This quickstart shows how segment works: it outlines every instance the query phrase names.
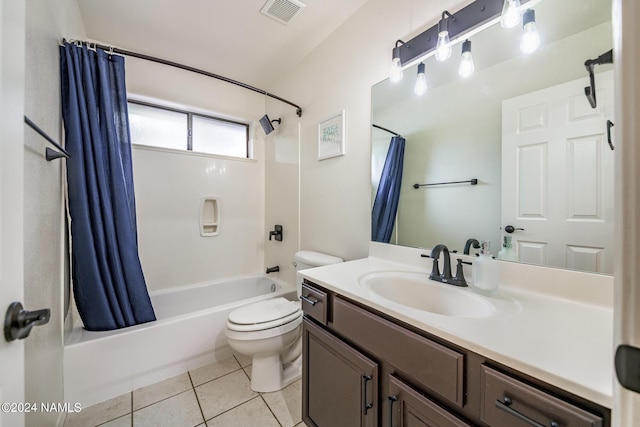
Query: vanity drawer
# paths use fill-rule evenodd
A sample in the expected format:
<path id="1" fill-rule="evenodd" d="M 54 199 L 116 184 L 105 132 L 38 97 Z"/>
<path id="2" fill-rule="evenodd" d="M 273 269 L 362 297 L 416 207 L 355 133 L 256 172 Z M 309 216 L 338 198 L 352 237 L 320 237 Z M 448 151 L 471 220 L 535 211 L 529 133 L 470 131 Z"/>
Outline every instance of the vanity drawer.
<path id="1" fill-rule="evenodd" d="M 387 400 L 389 407 L 389 416 L 388 427 L 411 426 L 428 426 L 451 427 L 471 427 L 471 426 L 443 408 L 395 376 L 389 374 L 388 383 L 388 391 Z"/>
<path id="2" fill-rule="evenodd" d="M 493 426 L 529 427 L 533 425 L 568 427 L 599 427 L 603 425 L 603 418 L 588 412 L 520 381 L 486 366 L 482 366 L 482 387 L 481 420 Z"/>
<path id="3" fill-rule="evenodd" d="M 324 325 L 327 325 L 328 309 L 328 302 L 327 293 L 313 287 L 306 283 L 302 283 L 302 290 L 300 298 L 304 314 L 314 319 Z"/>
<path id="4" fill-rule="evenodd" d="M 421 336 L 383 318 L 360 308 L 338 297 L 333 298 L 333 329 L 337 332 L 378 357 L 387 361 L 397 369 L 409 375 L 425 389 L 459 407 L 463 407 L 464 385 L 464 354 L 457 352 Z"/>

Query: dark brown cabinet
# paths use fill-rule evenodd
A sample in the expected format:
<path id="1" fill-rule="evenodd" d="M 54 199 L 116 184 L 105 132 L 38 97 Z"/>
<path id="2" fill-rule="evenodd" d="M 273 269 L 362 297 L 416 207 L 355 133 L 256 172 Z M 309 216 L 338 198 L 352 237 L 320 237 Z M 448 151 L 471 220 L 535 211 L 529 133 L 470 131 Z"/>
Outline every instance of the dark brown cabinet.
<path id="1" fill-rule="evenodd" d="M 386 396 L 389 407 L 389 419 L 387 423 L 382 423 L 383 426 L 398 427 L 471 427 L 471 425 L 461 420 L 449 412 L 439 406 L 427 397 L 399 379 L 390 374 Z"/>
<path id="2" fill-rule="evenodd" d="M 378 398 L 378 365 L 340 340 L 325 331 L 307 319 L 303 319 L 303 388 L 304 392 L 303 407 L 303 418 L 308 426 L 338 426 L 369 427 L 377 426 Z"/>
<path id="3" fill-rule="evenodd" d="M 482 393 L 483 399 L 481 409 L 481 419 L 491 425 L 509 425 L 515 427 L 526 427 L 538 425 L 545 426 L 602 427 L 603 423 L 603 418 L 583 410 L 563 400 L 553 397 L 518 380 L 484 365 L 482 371 L 483 384 Z"/>
<path id="4" fill-rule="evenodd" d="M 309 427 L 458 427 L 469 426 L 492 427 L 542 426 L 561 427 L 609 427 L 611 422 L 610 410 L 471 352 L 320 287 L 306 281 L 303 293 L 309 301 L 303 301 L 305 316 L 303 323 L 303 419 Z"/>

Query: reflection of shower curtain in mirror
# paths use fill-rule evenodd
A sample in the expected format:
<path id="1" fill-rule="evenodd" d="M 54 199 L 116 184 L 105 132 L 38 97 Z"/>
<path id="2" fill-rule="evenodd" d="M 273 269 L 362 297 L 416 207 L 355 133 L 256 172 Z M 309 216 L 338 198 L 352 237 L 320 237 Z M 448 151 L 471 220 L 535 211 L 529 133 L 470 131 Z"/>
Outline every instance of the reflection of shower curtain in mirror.
<path id="1" fill-rule="evenodd" d="M 403 169 L 405 139 L 400 136 L 394 136 L 391 140 L 388 152 L 385 161 L 372 210 L 372 240 L 378 242 L 389 243 L 392 235 L 399 201 Z"/>

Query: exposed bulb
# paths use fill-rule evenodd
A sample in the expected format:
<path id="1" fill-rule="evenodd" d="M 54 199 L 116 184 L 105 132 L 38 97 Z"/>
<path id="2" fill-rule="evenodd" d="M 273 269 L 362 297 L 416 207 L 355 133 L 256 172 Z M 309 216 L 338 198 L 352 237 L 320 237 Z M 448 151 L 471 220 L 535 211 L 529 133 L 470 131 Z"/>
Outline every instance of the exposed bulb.
<path id="1" fill-rule="evenodd" d="M 452 49 L 451 45 L 448 31 L 442 31 L 438 34 L 438 38 L 436 46 L 436 51 L 435 56 L 438 61 L 445 61 L 450 57 L 452 53 Z"/>
<path id="2" fill-rule="evenodd" d="M 462 51 L 461 60 L 459 67 L 458 72 L 461 77 L 466 78 L 470 77 L 474 72 L 475 68 L 471 52 L 471 42 L 468 40 L 463 43 Z"/>
<path id="3" fill-rule="evenodd" d="M 421 62 L 418 66 L 417 79 L 414 87 L 414 91 L 416 95 L 421 96 L 427 91 L 427 84 L 425 72 L 425 64 Z"/>
<path id="4" fill-rule="evenodd" d="M 505 0 L 504 3 L 501 15 L 501 20 L 500 20 L 502 28 L 511 28 L 515 27 L 520 24 L 521 20 L 521 16 L 520 7 L 521 5 L 520 0 Z"/>
<path id="5" fill-rule="evenodd" d="M 540 44 L 540 38 L 537 29 L 535 19 L 535 15 L 533 10 L 528 10 L 525 12 L 524 27 L 524 32 L 521 39 L 520 48 L 521 52 L 527 54 L 534 52 L 538 48 Z"/>
<path id="6" fill-rule="evenodd" d="M 394 83 L 396 83 L 402 80 L 403 76 L 403 72 L 399 57 L 397 58 L 393 58 L 392 63 L 390 74 L 390 81 Z"/>

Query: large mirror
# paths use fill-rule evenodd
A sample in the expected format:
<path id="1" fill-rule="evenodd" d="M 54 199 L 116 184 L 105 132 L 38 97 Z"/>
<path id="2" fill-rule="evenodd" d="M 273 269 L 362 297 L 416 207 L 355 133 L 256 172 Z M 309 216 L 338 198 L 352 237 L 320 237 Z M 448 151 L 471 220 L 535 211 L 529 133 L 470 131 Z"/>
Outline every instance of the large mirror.
<path id="1" fill-rule="evenodd" d="M 607 133 L 613 123 L 613 65 L 594 66 L 597 107 L 592 109 L 583 90 L 591 83 L 584 63 L 612 49 L 611 4 L 610 0 L 542 0 L 533 7 L 542 45 L 536 51 L 525 56 L 519 49 L 522 27 L 504 30 L 499 23 L 471 36 L 475 73 L 466 79 L 458 75 L 462 43 L 453 46 L 453 54 L 446 62 L 438 62 L 433 55 L 424 61 L 428 90 L 421 97 L 414 93 L 417 66 L 405 69 L 403 81 L 395 83 L 385 80 L 372 87 L 372 199 L 374 203 L 393 135 L 389 131 L 399 134 L 405 139 L 401 190 L 392 235 L 387 243 L 426 248 L 442 243 L 462 253 L 467 240 L 490 241 L 492 254 L 496 257 L 507 241 L 510 246 L 508 260 L 609 274 L 613 271 L 613 179 L 614 157 Z M 477 183 L 440 184 L 475 179 Z"/>

